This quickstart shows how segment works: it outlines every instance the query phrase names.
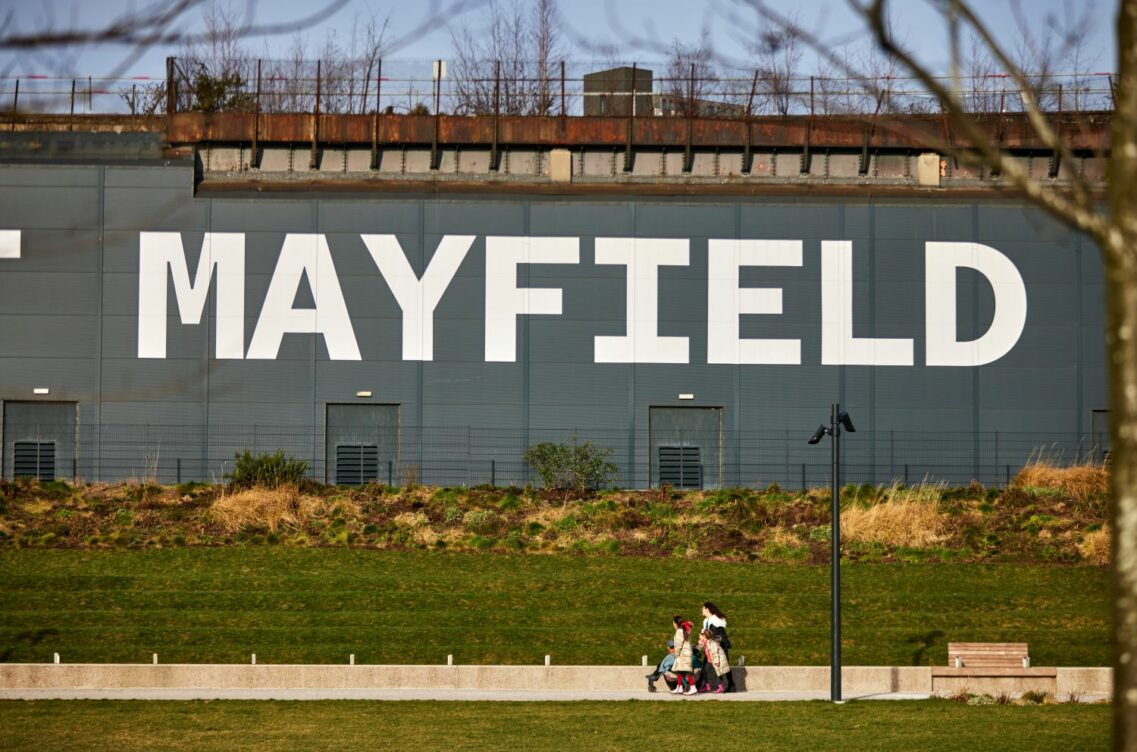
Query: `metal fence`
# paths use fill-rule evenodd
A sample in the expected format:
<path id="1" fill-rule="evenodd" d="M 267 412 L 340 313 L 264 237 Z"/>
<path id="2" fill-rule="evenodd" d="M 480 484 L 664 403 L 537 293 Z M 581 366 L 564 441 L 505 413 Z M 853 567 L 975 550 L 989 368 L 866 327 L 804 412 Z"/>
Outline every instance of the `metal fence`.
<path id="1" fill-rule="evenodd" d="M 115 481 L 130 480 L 168 484 L 192 481 L 220 482 L 233 470 L 234 455 L 247 450 L 256 454 L 280 451 L 307 462 L 310 479 L 333 484 L 347 476 L 399 486 L 409 483 L 449 486 L 540 484 L 540 476 L 521 458 L 527 448 L 542 442 L 588 442 L 608 452 L 617 470 L 613 484 L 626 488 L 656 487 L 662 478 L 671 484 L 706 487 L 778 485 L 790 489 L 824 486 L 830 482 L 829 443 L 809 446 L 810 430 L 689 432 L 652 437 L 648 430 L 520 430 L 476 427 L 380 428 L 363 426 L 347 429 L 353 437 L 346 449 L 372 448 L 368 459 L 345 476 L 343 466 L 337 467 L 337 446 L 327 447 L 325 428 L 263 425 L 224 426 L 70 425 L 8 425 L 4 427 L 3 476 Z M 1060 465 L 1108 460 L 1106 435 L 1009 432 L 959 432 L 859 431 L 842 437 L 843 482 L 871 484 L 933 482 L 961 485 L 976 481 L 988 486 L 1006 486 L 1022 466 L 1039 458 Z M 660 458 L 679 456 L 688 457 L 686 482 L 677 483 Z M 674 452 L 682 447 L 694 452 Z"/>
<path id="2" fill-rule="evenodd" d="M 150 115 L 193 110 L 227 112 L 358 114 L 380 113 L 443 114 L 678 116 L 740 118 L 761 115 L 919 114 L 941 112 L 938 100 L 917 80 L 907 76 L 852 77 L 781 75 L 745 68 L 678 68 L 665 62 L 554 61 L 542 66 L 532 62 L 481 61 L 458 65 L 444 61 L 361 59 L 317 60 L 236 59 L 213 64 L 191 58 L 169 58 L 165 75 L 70 78 L 45 75 L 17 75 L 0 78 L 0 112 L 10 116 L 43 113 Z M 1113 110 L 1115 76 L 1105 71 L 1040 75 L 1029 80 L 1031 91 L 1043 112 Z M 959 78 L 960 99 L 969 111 L 981 113 L 1022 112 L 1022 91 L 1006 73 Z M 587 75 L 615 69 L 625 72 L 586 80 Z M 945 77 L 941 82 L 950 89 L 953 83 Z"/>

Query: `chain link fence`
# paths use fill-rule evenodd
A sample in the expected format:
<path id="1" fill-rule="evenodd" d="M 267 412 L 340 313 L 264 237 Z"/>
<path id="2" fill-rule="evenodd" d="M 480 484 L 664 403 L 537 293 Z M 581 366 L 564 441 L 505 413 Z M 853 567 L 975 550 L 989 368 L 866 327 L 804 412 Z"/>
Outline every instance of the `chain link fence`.
<path id="1" fill-rule="evenodd" d="M 328 442 L 326 428 L 270 425 L 223 426 L 69 425 L 5 425 L 3 477 L 172 483 L 221 482 L 232 469 L 235 454 L 246 451 L 259 454 L 279 451 L 308 463 L 308 477 L 322 483 L 373 481 L 390 485 L 505 486 L 540 485 L 540 477 L 521 458 L 526 449 L 542 442 L 589 442 L 607 452 L 618 470 L 613 485 L 625 488 L 655 487 L 663 482 L 677 487 L 778 486 L 789 489 L 825 486 L 831 481 L 830 444 L 807 445 L 811 430 L 682 432 L 653 437 L 647 430 L 521 430 L 471 427 L 337 427 L 336 435 L 353 437 Z M 976 481 L 994 487 L 1007 485 L 1023 465 L 1040 459 L 1058 465 L 1108 461 L 1107 435 L 1009 432 L 959 432 L 860 431 L 842 435 L 842 481 L 860 484 L 943 482 L 956 487 Z"/>
<path id="2" fill-rule="evenodd" d="M 44 114 L 150 115 L 187 111 L 262 113 L 510 115 L 741 118 L 756 116 L 931 114 L 940 112 L 939 102 L 914 77 L 894 76 L 862 78 L 772 74 L 756 69 L 731 68 L 679 70 L 666 62 L 556 61 L 541 64 L 530 61 L 480 61 L 458 65 L 446 61 L 346 58 L 331 60 L 234 59 L 215 63 L 185 57 L 168 59 L 166 75 L 70 78 L 42 75 L 17 75 L 0 78 L 0 112 L 10 117 Z M 1044 112 L 1112 111 L 1115 77 L 1109 72 L 1037 75 L 1029 80 L 1030 90 Z M 1022 92 L 1008 74 L 991 74 L 959 78 L 960 99 L 968 110 L 979 113 L 1021 112 L 1024 108 Z"/>

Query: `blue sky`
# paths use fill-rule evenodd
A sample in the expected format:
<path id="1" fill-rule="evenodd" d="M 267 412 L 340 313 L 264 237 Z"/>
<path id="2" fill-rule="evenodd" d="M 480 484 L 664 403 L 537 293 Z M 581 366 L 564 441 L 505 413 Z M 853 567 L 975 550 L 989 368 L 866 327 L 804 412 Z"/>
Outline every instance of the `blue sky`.
<path id="1" fill-rule="evenodd" d="M 628 43 L 635 35 L 667 42 L 674 38 L 693 42 L 706 25 L 717 50 L 727 57 L 744 58 L 745 51 L 735 29 L 724 18 L 723 8 L 738 8 L 736 0 L 693 2 L 689 0 L 562 0 L 560 8 L 568 24 L 581 36 L 618 46 L 627 62 L 660 60 L 660 54 Z M 26 0 L 0 0 L 0 18 L 11 17 L 14 28 L 27 33 L 51 24 L 57 29 L 75 24 L 83 26 L 106 23 L 130 8 L 147 8 L 148 0 L 44 0 L 43 4 Z M 49 54 L 47 50 L 15 57 L 0 52 L 0 70 L 10 76 L 65 72 L 69 75 L 102 75 L 117 67 L 128 54 L 124 48 L 111 46 Z M 948 58 L 946 34 L 928 0 L 894 0 L 894 22 L 900 36 L 919 52 L 924 61 L 942 70 Z M 392 33 L 401 37 L 423 21 L 427 3 L 385 2 L 378 0 L 352 0 L 332 17 L 306 32 L 311 49 L 319 48 L 328 29 L 349 33 L 353 17 L 390 16 Z M 846 40 L 861 28 L 848 7 L 847 0 L 770 0 L 770 6 L 780 10 L 797 10 L 801 22 L 828 40 Z M 1095 0 L 1091 47 L 1097 56 L 1094 71 L 1109 71 L 1115 67 L 1112 29 L 1116 1 Z M 446 59 L 450 53 L 450 30 L 444 25 L 407 41 L 392 57 L 404 60 Z M 1009 0 L 971 0 L 996 36 L 1013 48 L 1019 30 Z M 254 3 L 258 22 L 277 22 L 305 17 L 318 5 L 314 0 L 262 0 Z M 1062 19 L 1070 8 L 1077 12 L 1092 0 L 1020 0 L 1020 8 L 1036 23 L 1050 13 Z M 161 76 L 165 57 L 178 51 L 156 47 L 131 64 L 123 75 Z M 265 39 L 251 39 L 245 44 L 253 56 L 284 56 L 293 42 L 291 33 Z M 449 22 L 455 25 L 477 25 L 481 11 L 474 10 Z M 185 25 L 200 25 L 200 12 L 188 14 Z M 580 50 L 573 57 L 587 61 L 592 54 Z"/>

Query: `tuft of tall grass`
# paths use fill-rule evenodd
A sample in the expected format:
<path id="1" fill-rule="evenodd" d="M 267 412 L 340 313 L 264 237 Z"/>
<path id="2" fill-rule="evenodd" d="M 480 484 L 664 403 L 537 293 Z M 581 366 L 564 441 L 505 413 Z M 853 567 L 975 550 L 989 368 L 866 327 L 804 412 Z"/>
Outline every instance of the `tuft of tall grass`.
<path id="1" fill-rule="evenodd" d="M 1086 534 L 1078 545 L 1078 550 L 1087 562 L 1096 565 L 1108 565 L 1111 560 L 1111 533 L 1108 525 Z"/>
<path id="2" fill-rule="evenodd" d="M 942 498 L 947 488 L 946 481 L 932 482 L 925 481 L 909 486 L 896 481 L 881 492 L 880 498 L 888 501 L 903 502 L 938 503 Z"/>
<path id="3" fill-rule="evenodd" d="M 1036 450 L 1012 481 L 1012 486 L 1026 490 L 1044 489 L 1057 491 L 1079 501 L 1106 494 L 1109 488 L 1109 474 L 1107 468 L 1101 464 L 1087 462 L 1066 466 L 1059 465 L 1049 454 L 1042 450 Z"/>
<path id="4" fill-rule="evenodd" d="M 230 533 L 249 528 L 267 528 L 273 533 L 280 527 L 300 528 L 314 515 L 320 503 L 318 498 L 303 494 L 294 486 L 279 486 L 274 488 L 255 487 L 219 497 L 211 505 L 207 511 L 207 517 Z"/>
<path id="5" fill-rule="evenodd" d="M 915 548 L 924 548 L 935 544 L 945 539 L 945 517 L 939 508 L 939 498 L 943 487 L 936 484 L 922 484 L 909 488 L 895 484 L 882 494 L 887 500 L 869 507 L 851 506 L 841 512 L 841 535 L 847 541 L 875 542 L 887 545 Z"/>

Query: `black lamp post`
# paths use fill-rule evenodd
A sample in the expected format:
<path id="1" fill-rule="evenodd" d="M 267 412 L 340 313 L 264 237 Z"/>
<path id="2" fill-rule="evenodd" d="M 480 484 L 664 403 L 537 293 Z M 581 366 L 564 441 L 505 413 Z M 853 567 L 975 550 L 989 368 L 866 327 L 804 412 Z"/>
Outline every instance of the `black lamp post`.
<path id="1" fill-rule="evenodd" d="M 810 445 L 819 443 L 826 434 L 832 438 L 832 452 L 831 535 L 832 543 L 831 580 L 831 702 L 842 702 L 841 687 L 841 660 L 840 575 L 840 504 L 839 493 L 841 484 L 840 475 L 840 435 L 842 426 L 850 433 L 856 430 L 848 414 L 840 410 L 839 403 L 833 403 L 831 411 L 830 426 L 821 425 L 808 441 Z"/>

